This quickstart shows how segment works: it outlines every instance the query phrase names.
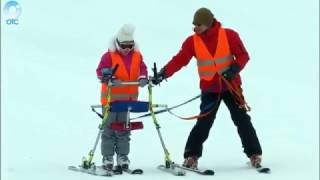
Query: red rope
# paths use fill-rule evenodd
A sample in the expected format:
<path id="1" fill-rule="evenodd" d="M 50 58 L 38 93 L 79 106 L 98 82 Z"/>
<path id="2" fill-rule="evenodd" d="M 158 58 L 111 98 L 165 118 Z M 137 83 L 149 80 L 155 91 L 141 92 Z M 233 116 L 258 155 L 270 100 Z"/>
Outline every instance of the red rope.
<path id="1" fill-rule="evenodd" d="M 234 81 L 230 81 L 226 80 L 222 75 L 221 78 L 224 82 L 226 84 L 227 88 L 233 96 L 235 98 L 236 102 L 239 106 L 240 108 L 245 110 L 246 112 L 251 111 L 251 107 L 249 106 L 245 100 L 243 95 L 242 90 L 240 87 L 241 86 L 236 85 Z"/>

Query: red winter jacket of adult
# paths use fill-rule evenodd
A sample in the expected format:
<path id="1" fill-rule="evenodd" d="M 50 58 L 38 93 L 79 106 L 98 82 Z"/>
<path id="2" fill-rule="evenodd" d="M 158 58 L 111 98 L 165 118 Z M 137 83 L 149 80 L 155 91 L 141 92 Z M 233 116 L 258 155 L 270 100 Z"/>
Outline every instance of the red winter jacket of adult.
<path id="1" fill-rule="evenodd" d="M 195 55 L 193 36 L 194 35 L 190 35 L 184 42 L 180 50 L 164 67 L 165 76 L 168 78 L 178 71 L 184 66 L 186 66 Z M 237 63 L 240 67 L 241 71 L 249 60 L 249 56 L 237 32 L 230 29 L 226 29 L 226 32 L 228 40 L 231 53 L 234 55 L 235 59 L 234 63 Z M 199 35 L 205 44 L 212 55 L 214 55 L 216 49 L 218 36 L 218 31 L 221 26 L 220 22 L 216 21 L 214 25 L 205 32 Z M 217 73 L 211 81 L 207 81 L 201 80 L 200 83 L 200 89 L 203 91 L 220 92 L 220 90 L 225 91 L 226 87 L 223 82 L 221 87 L 219 87 L 219 78 Z M 235 83 L 240 86 L 241 84 L 241 79 L 239 74 L 237 74 L 234 80 Z"/>

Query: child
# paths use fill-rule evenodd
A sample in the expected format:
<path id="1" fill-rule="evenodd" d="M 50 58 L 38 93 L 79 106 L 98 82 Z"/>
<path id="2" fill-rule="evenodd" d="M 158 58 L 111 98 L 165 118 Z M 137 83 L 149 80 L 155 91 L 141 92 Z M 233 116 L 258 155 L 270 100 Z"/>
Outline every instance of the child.
<path id="1" fill-rule="evenodd" d="M 134 30 L 134 26 L 129 24 L 124 24 L 114 39 L 109 49 L 102 57 L 96 72 L 98 77 L 102 81 L 101 96 L 101 103 L 103 106 L 107 104 L 107 97 L 106 99 L 107 87 L 106 83 L 108 79 L 103 74 L 112 72 L 112 70 L 118 63 L 118 67 L 115 73 L 112 77 L 112 81 L 116 84 L 122 81 L 139 81 L 139 86 L 143 87 L 148 83 L 147 76 L 147 69 L 141 54 L 133 37 Z M 110 112 L 108 119 L 101 137 L 102 140 L 101 145 L 101 151 L 103 158 L 103 167 L 108 170 L 112 169 L 114 165 L 114 154 L 117 154 L 116 161 L 117 159 L 117 164 L 123 168 L 129 168 L 129 162 L 128 156 L 130 148 L 130 131 L 118 131 L 110 128 L 112 122 L 125 122 L 127 117 L 127 112 Z M 111 102 L 116 101 L 136 101 L 138 97 L 138 86 L 112 86 L 112 96 Z"/>

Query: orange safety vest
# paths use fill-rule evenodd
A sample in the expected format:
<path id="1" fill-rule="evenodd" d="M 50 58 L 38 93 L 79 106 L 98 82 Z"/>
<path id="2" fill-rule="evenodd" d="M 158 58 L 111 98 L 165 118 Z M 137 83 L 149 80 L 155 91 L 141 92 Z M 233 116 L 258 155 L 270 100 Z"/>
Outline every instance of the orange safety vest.
<path id="1" fill-rule="evenodd" d="M 213 78 L 216 73 L 221 74 L 227 70 L 234 60 L 234 58 L 230 51 L 229 45 L 225 29 L 221 28 L 219 29 L 218 40 L 216 50 L 214 56 L 212 56 L 210 52 L 202 40 L 199 35 L 195 34 L 193 37 L 194 44 L 195 54 L 197 61 L 198 71 L 200 79 L 203 80 L 209 81 L 213 79 Z"/>
<path id="2" fill-rule="evenodd" d="M 117 64 L 119 65 L 117 70 L 114 75 L 118 79 L 122 81 L 137 81 L 139 76 L 140 72 L 141 54 L 139 52 L 135 51 L 134 51 L 132 55 L 132 58 L 130 68 L 130 72 L 128 72 L 126 68 L 122 58 L 118 53 L 114 52 L 110 52 L 112 64 L 112 68 L 114 68 Z M 126 86 L 113 86 L 111 90 L 111 102 L 116 101 L 137 100 L 138 96 L 138 85 L 130 85 Z M 104 83 L 102 83 L 101 90 L 101 98 L 100 100 L 102 105 L 106 105 L 108 103 L 107 100 L 107 94 L 108 86 Z"/>

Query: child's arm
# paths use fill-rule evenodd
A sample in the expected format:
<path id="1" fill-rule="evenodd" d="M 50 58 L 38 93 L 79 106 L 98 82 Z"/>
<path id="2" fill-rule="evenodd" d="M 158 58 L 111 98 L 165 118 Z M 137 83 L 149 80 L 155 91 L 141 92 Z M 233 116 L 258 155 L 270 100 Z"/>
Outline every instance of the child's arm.
<path id="1" fill-rule="evenodd" d="M 140 73 L 138 79 L 147 78 L 148 76 L 147 67 L 144 62 L 143 59 L 142 55 L 141 57 L 140 69 Z"/>
<path id="2" fill-rule="evenodd" d="M 109 53 L 108 52 L 104 54 L 101 58 L 101 60 L 96 70 L 97 77 L 101 80 L 102 78 L 102 70 L 107 68 L 108 69 L 112 68 L 112 66 L 111 57 Z"/>

